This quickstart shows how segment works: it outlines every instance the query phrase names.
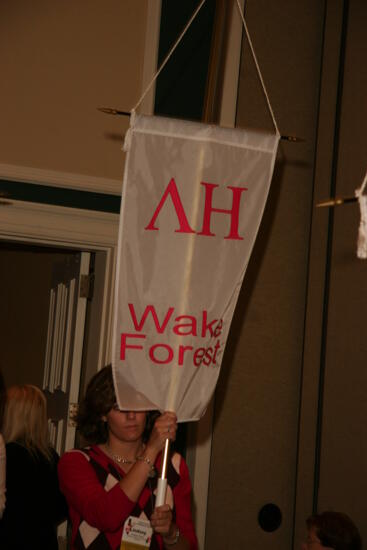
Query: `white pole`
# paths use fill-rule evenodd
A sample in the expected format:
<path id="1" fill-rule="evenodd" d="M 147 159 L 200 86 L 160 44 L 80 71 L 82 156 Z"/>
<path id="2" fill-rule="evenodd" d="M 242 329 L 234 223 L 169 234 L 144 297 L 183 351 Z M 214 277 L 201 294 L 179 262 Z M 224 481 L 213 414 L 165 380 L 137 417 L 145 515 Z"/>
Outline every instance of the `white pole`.
<path id="1" fill-rule="evenodd" d="M 166 438 L 164 451 L 160 477 L 158 478 L 157 491 L 156 502 L 155 507 L 160 506 L 165 503 L 167 484 L 167 469 L 170 441 L 170 440 Z"/>

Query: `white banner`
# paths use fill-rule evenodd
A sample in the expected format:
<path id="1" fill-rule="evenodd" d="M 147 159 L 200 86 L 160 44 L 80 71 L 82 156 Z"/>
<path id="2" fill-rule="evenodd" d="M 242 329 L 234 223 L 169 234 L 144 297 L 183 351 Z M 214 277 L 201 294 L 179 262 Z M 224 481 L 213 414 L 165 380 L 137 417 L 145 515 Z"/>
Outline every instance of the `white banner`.
<path id="1" fill-rule="evenodd" d="M 272 175 L 279 136 L 260 132 L 229 129 L 171 119 L 134 115 L 125 143 L 127 154 L 123 186 L 118 250 L 112 362 L 119 407 L 126 410 L 144 410 L 155 409 L 176 411 L 179 421 L 197 420 L 202 416 L 214 391 L 235 306 L 263 212 Z"/>

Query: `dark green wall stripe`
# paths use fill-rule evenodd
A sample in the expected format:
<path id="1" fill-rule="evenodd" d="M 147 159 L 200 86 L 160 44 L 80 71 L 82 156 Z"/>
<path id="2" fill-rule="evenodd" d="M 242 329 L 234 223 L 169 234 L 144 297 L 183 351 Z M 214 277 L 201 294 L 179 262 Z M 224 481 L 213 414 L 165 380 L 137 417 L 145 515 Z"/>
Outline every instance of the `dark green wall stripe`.
<path id="1" fill-rule="evenodd" d="M 115 213 L 120 213 L 121 196 L 83 191 L 57 187 L 47 186 L 38 184 L 0 180 L 0 193 L 3 199 L 9 199 L 39 203 L 104 212 Z"/>
<path id="2" fill-rule="evenodd" d="M 161 73 L 157 79 L 155 101 L 155 114 L 174 117 L 180 119 L 201 120 L 202 116 L 210 54 L 214 18 L 216 4 L 216 0 L 207 0 L 194 20 Z M 158 66 L 160 65 L 197 7 L 200 0 L 186 0 L 182 2 L 172 2 L 172 0 L 162 0 L 161 23 L 158 59 Z"/>

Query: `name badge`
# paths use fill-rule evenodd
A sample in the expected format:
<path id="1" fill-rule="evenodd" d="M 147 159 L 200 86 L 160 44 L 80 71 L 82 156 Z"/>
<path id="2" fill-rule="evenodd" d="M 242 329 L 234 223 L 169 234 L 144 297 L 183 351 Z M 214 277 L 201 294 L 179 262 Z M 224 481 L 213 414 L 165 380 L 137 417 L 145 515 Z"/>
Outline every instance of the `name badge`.
<path id="1" fill-rule="evenodd" d="M 137 517 L 129 516 L 124 524 L 120 550 L 141 550 L 145 548 L 149 548 L 153 532 L 152 528 L 149 521 Z"/>

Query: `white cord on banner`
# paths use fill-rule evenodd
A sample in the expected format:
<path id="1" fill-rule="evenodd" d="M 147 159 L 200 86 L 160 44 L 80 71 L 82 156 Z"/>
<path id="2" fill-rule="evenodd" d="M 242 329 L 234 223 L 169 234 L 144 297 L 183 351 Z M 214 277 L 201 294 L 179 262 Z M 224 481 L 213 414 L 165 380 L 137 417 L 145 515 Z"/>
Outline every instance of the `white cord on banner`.
<path id="1" fill-rule="evenodd" d="M 178 45 L 196 17 L 206 0 L 202 0 L 194 12 L 184 28 L 174 44 L 168 53 L 166 57 L 146 88 L 142 95 L 136 104 L 131 111 L 135 111 L 141 103 L 149 91 L 153 84 L 168 61 L 172 55 Z"/>
<path id="2" fill-rule="evenodd" d="M 280 133 L 276 121 L 275 117 L 265 85 L 260 69 L 254 49 L 245 20 L 244 16 L 239 0 L 237 0 L 237 4 L 242 20 L 253 58 L 263 90 L 267 103 L 269 110 L 276 132 L 279 137 Z"/>
<path id="3" fill-rule="evenodd" d="M 359 204 L 360 208 L 360 223 L 358 232 L 357 247 L 357 257 L 361 259 L 367 259 L 367 195 L 363 193 L 367 184 L 367 171 L 364 178 L 361 187 L 355 190 L 355 195 L 358 199 Z"/>

